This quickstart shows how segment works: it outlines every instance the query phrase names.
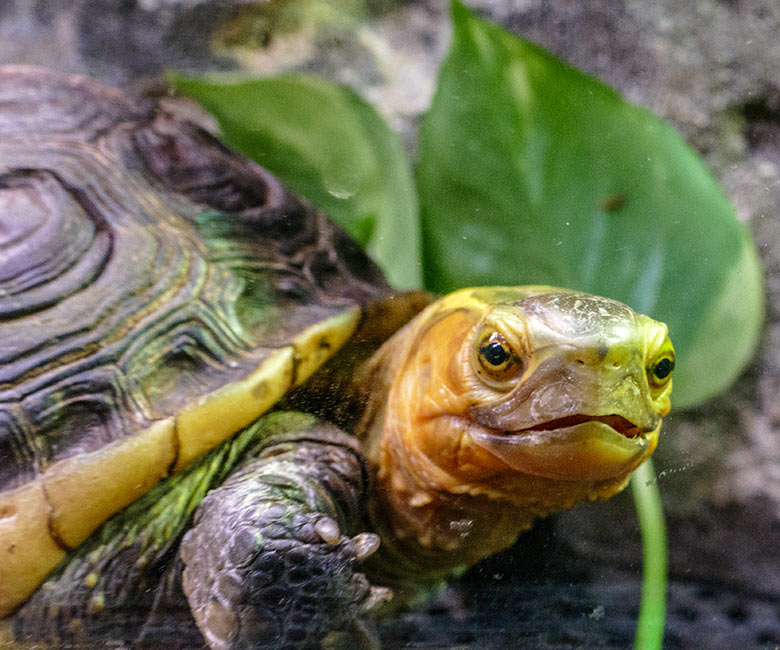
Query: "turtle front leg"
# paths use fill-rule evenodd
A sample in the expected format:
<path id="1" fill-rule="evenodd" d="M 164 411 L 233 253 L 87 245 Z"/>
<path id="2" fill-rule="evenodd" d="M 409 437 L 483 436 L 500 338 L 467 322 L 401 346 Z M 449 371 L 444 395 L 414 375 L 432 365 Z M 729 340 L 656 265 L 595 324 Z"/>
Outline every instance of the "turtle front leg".
<path id="1" fill-rule="evenodd" d="M 380 539 L 373 533 L 359 532 L 368 475 L 356 439 L 321 421 L 305 432 L 279 438 L 257 457 L 245 463 L 220 487 L 210 493 L 199 506 L 192 529 L 186 534 L 179 551 L 184 566 L 182 585 L 197 624 L 212 650 L 235 650 L 239 648 L 317 648 L 330 632 L 357 630 L 371 609 L 391 595 L 388 589 L 371 586 L 359 569 L 360 562 L 376 550 Z"/>

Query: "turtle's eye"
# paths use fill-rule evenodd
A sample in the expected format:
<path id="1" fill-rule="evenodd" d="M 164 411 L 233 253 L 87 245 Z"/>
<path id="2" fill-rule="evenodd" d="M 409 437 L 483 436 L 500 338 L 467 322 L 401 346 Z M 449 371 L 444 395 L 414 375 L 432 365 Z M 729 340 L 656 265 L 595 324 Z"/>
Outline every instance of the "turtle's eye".
<path id="1" fill-rule="evenodd" d="M 478 337 L 477 346 L 478 373 L 499 381 L 505 381 L 519 373 L 522 368 L 521 360 L 515 351 L 500 332 L 488 330 Z"/>
<path id="2" fill-rule="evenodd" d="M 660 387 L 666 384 L 671 377 L 675 366 L 674 356 L 668 352 L 665 352 L 653 363 L 648 374 L 651 384 L 656 387 Z"/>

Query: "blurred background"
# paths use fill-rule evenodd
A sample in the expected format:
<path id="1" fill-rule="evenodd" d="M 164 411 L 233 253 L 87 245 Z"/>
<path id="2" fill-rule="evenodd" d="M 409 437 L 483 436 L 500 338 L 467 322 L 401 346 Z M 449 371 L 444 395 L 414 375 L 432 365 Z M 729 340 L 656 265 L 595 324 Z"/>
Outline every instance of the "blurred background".
<path id="1" fill-rule="evenodd" d="M 737 383 L 718 398 L 692 410 L 668 416 L 655 462 L 667 518 L 670 560 L 669 618 L 664 648 L 780 648 L 780 218 L 780 4 L 773 0 L 536 0 L 472 0 L 465 3 L 481 15 L 534 42 L 619 90 L 626 100 L 645 106 L 672 123 L 704 158 L 755 237 L 766 274 L 768 318 L 757 357 Z M 348 84 L 376 107 L 401 135 L 410 156 L 415 157 L 419 119 L 430 103 L 439 64 L 447 49 L 450 33 L 448 0 L 268 0 L 264 2 L 181 0 L 0 0 L 0 63 L 30 63 L 86 74 L 140 93 L 166 95 L 164 73 L 170 70 L 194 74 L 213 70 L 260 77 L 284 70 L 304 71 Z M 639 600 L 641 569 L 641 537 L 629 492 L 607 503 L 582 507 L 542 523 L 513 548 L 459 577 L 427 608 L 381 626 L 386 648 L 630 648 Z M 178 109 L 210 124 L 194 105 L 177 99 Z"/>

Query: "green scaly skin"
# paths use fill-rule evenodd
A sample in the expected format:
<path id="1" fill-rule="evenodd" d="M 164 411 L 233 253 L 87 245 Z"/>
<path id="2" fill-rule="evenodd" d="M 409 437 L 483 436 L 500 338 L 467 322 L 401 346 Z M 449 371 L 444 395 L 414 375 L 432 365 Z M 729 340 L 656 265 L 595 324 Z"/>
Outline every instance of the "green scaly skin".
<path id="1" fill-rule="evenodd" d="M 14 635 L 20 642 L 42 641 L 58 647 L 132 640 L 133 647 L 202 648 L 205 642 L 190 614 L 190 607 L 213 648 L 274 647 L 315 648 L 329 631 L 354 625 L 377 598 L 363 575 L 355 571 L 355 562 L 372 551 L 376 541 L 366 534 L 351 538 L 359 529 L 366 473 L 353 438 L 311 416 L 295 412 L 276 412 L 264 417 L 184 471 L 168 479 L 113 518 L 67 558 L 14 617 Z M 328 542 L 316 531 L 324 520 Z M 209 603 L 222 603 L 217 610 Z M 324 599 L 332 605 L 322 608 Z"/>

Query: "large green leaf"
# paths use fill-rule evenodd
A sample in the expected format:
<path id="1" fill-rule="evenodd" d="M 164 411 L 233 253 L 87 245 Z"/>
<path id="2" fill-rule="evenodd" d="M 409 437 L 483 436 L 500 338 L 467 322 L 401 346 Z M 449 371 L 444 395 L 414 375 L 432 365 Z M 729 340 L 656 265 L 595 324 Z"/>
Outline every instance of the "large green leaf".
<path id="1" fill-rule="evenodd" d="M 703 163 L 673 129 L 642 108 L 627 104 L 611 89 L 533 46 L 472 15 L 464 6 L 454 3 L 454 41 L 441 71 L 437 93 L 422 129 L 418 172 L 426 285 L 438 292 L 465 285 L 545 283 L 575 288 L 619 299 L 669 324 L 679 361 L 675 379 L 675 405 L 690 405 L 717 394 L 730 383 L 752 355 L 763 317 L 762 278 L 752 240 Z"/>
<path id="2" fill-rule="evenodd" d="M 364 246 L 385 271 L 392 283 L 401 288 L 419 287 L 421 283 L 418 213 L 412 175 L 400 141 L 374 109 L 348 88 L 310 76 L 286 75 L 273 78 L 230 83 L 173 77 L 171 81 L 181 92 L 193 98 L 217 118 L 225 142 L 255 160 L 278 176 L 295 191 L 305 196 L 334 218 Z"/>

